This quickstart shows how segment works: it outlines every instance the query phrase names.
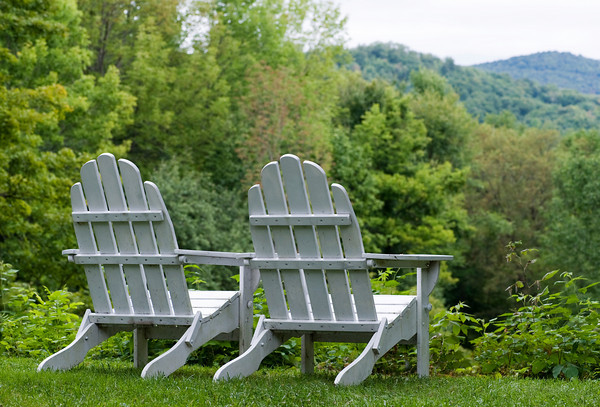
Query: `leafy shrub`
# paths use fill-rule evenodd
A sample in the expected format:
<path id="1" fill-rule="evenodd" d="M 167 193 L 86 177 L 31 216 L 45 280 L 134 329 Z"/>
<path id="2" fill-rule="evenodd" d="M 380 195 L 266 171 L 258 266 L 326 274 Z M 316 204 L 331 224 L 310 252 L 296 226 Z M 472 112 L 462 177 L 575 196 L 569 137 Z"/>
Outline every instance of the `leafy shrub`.
<path id="1" fill-rule="evenodd" d="M 47 299 L 43 299 L 38 293 L 32 290 L 23 288 L 20 293 L 14 296 L 8 304 L 13 311 L 4 312 L 1 331 L 0 352 L 12 355 L 47 356 L 63 348 L 73 340 L 80 324 L 81 317 L 75 312 L 82 303 L 72 301 L 73 294 L 64 290 L 50 291 L 46 289 L 45 295 Z"/>
<path id="2" fill-rule="evenodd" d="M 474 358 L 479 364 L 483 373 L 498 372 L 505 375 L 519 375 L 541 377 L 600 377 L 600 321 L 598 312 L 600 303 L 586 296 L 589 289 L 599 283 L 590 284 L 578 289 L 577 284 L 586 281 L 581 277 L 575 277 L 572 273 L 564 272 L 559 275 L 560 279 L 552 282 L 559 273 L 556 269 L 530 284 L 527 275 L 527 267 L 537 259 L 530 257 L 533 251 L 529 249 L 518 251 L 516 248 L 519 243 L 510 242 L 507 260 L 518 263 L 523 270 L 520 279 L 508 289 L 516 306 L 513 312 L 503 314 L 488 323 L 496 328 L 471 341 L 475 345 Z"/>
<path id="3" fill-rule="evenodd" d="M 599 315 L 600 303 L 581 296 L 591 285 L 575 290 L 575 283 L 584 279 L 577 277 L 573 277 L 571 273 L 563 272 L 551 288 L 559 288 L 558 292 L 551 292 L 548 285 L 535 294 L 524 294 L 519 292 L 511 296 L 518 306 L 514 312 L 503 314 L 490 322 L 496 329 L 472 341 L 475 346 L 474 358 L 480 365 L 483 373 L 499 372 L 505 375 L 512 374 L 542 377 L 598 377 L 600 373 L 600 324 Z M 547 273 L 541 281 L 547 281 L 553 278 L 558 271 Z"/>

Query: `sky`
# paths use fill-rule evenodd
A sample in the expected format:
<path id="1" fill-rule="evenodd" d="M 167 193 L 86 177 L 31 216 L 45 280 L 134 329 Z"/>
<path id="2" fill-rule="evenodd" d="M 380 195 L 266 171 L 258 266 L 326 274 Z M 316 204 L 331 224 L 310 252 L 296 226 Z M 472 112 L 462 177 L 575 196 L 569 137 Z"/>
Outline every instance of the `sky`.
<path id="1" fill-rule="evenodd" d="M 568 52 L 590 58 L 600 60 L 600 1 L 596 0 L 338 0 L 342 14 L 348 18 L 346 25 L 349 47 L 377 42 L 392 42 L 404 45 L 414 51 L 432 54 L 441 58 L 451 57 L 458 65 L 469 65 L 546 51 Z"/>

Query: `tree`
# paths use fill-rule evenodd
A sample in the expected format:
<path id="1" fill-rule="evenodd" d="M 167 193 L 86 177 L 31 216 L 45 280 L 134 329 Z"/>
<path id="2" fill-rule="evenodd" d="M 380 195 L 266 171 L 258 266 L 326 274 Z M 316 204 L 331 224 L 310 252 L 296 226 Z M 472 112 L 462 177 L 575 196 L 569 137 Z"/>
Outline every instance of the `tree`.
<path id="1" fill-rule="evenodd" d="M 473 230 L 464 236 L 467 249 L 464 262 L 453 273 L 461 282 L 455 286 L 452 296 L 454 301 L 466 301 L 478 316 L 492 317 L 506 311 L 508 307 L 508 296 L 505 289 L 517 279 L 517 270 L 505 262 L 506 244 L 512 241 L 522 241 L 525 248 L 539 248 L 546 224 L 543 212 L 549 203 L 552 192 L 552 172 L 555 161 L 554 152 L 559 137 L 557 131 L 503 127 L 483 125 L 477 127 L 474 139 L 474 152 L 466 197 L 466 203 Z M 534 273 L 536 264 L 529 269 Z"/>
<path id="2" fill-rule="evenodd" d="M 546 212 L 547 229 L 543 243 L 545 262 L 553 267 L 589 278 L 593 282 L 597 282 L 600 278 L 598 270 L 598 250 L 600 239 L 598 232 L 600 225 L 600 182 L 598 176 L 600 169 L 600 134 L 596 131 L 580 131 L 564 139 L 557 155 L 559 159 L 553 175 L 554 187 L 551 204 Z M 596 286 L 594 292 L 599 292 Z"/>
<path id="3" fill-rule="evenodd" d="M 457 168 L 464 168 L 470 161 L 470 147 L 476 122 L 459 101 L 459 97 L 448 84 L 446 80 L 432 71 L 424 69 L 411 73 L 411 82 L 415 91 L 411 93 L 410 106 L 416 118 L 422 120 L 426 127 L 429 140 L 427 147 L 427 159 L 442 163 L 447 161 Z"/>
<path id="4" fill-rule="evenodd" d="M 380 103 L 374 103 L 364 115 L 360 123 L 337 136 L 334 148 L 334 178 L 347 187 L 355 205 L 356 212 L 363 223 L 363 233 L 367 250 L 378 252 L 403 253 L 434 252 L 447 252 L 456 242 L 457 233 L 466 227 L 466 214 L 462 208 L 462 191 L 466 173 L 453 167 L 449 162 L 438 163 L 430 162 L 427 156 L 427 148 L 430 141 L 424 123 L 416 118 L 410 107 L 409 99 L 389 90 L 378 94 L 384 96 Z"/>
<path id="5" fill-rule="evenodd" d="M 71 230 L 69 190 L 80 166 L 96 148 L 110 148 L 122 153 L 124 148 L 116 149 L 111 142 L 113 133 L 128 120 L 127 110 L 134 102 L 120 87 L 116 71 L 97 79 L 84 75 L 84 68 L 89 61 L 85 31 L 79 26 L 80 14 L 74 2 L 69 0 L 45 0 L 34 2 L 8 1 L 0 3 L 0 74 L 0 251 L 2 258 L 20 269 L 20 279 L 56 289 L 65 284 L 77 289 L 84 280 L 83 275 L 74 273 L 72 266 L 66 265 L 59 253 L 74 244 Z M 77 154 L 65 146 L 78 145 L 81 149 Z"/>

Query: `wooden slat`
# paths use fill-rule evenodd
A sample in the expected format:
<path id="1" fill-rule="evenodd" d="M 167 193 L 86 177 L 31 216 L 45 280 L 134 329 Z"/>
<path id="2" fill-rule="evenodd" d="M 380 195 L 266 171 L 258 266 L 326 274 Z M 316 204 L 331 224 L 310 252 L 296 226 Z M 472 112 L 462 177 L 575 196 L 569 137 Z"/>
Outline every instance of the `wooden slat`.
<path id="1" fill-rule="evenodd" d="M 282 174 L 289 205 L 289 210 L 292 215 L 310 215 L 311 211 L 302 169 L 300 161 L 295 155 L 285 155 L 280 158 Z M 311 268 L 303 270 L 313 318 L 317 320 L 332 320 L 333 316 L 328 296 L 324 270 Z M 305 226 L 295 225 L 293 229 L 299 256 L 302 259 L 318 259 L 321 255 L 315 231 L 313 226 Z"/>
<path id="2" fill-rule="evenodd" d="M 79 253 L 75 256 L 74 261 L 77 264 L 91 264 L 118 265 L 120 264 L 125 266 L 130 265 L 157 265 L 161 264 L 170 265 L 180 264 L 178 255 L 158 255 L 118 254 L 114 255 L 96 254 L 87 255 Z M 137 268 L 139 271 L 139 266 Z"/>
<path id="3" fill-rule="evenodd" d="M 308 270 L 320 270 L 332 268 L 347 269 L 365 269 L 370 268 L 366 259 L 346 259 L 324 258 L 325 259 L 311 257 L 287 259 L 288 258 L 278 258 L 274 259 L 270 258 L 255 257 L 249 261 L 250 265 L 255 268 L 268 268 L 291 269 L 304 269 L 305 275 Z M 324 286 L 323 286 L 324 290 L 323 295 L 328 294 Z M 323 277 L 323 284 L 325 284 L 325 281 Z"/>
<path id="4" fill-rule="evenodd" d="M 272 318 L 283 319 L 288 319 L 289 317 L 284 295 L 282 283 L 278 269 L 261 269 L 260 273 L 265 295 L 269 309 L 269 313 Z M 255 252 L 257 256 L 274 258 L 275 254 L 271 233 L 268 227 L 251 225 L 250 229 Z M 265 215 L 265 208 L 260 186 L 255 184 L 248 192 L 248 206 L 250 215 Z"/>
<path id="5" fill-rule="evenodd" d="M 139 169 L 131 161 L 120 159 L 118 164 L 123 180 L 123 184 L 127 203 L 130 210 L 139 211 L 148 211 L 148 204 Z M 156 265 L 144 265 L 142 268 L 146 282 L 152 312 L 159 315 L 166 315 L 171 313 L 171 308 L 169 304 L 169 298 L 164 275 L 160 266 Z M 145 221 L 143 222 L 132 222 L 132 226 L 135 234 L 139 251 L 143 255 L 159 255 L 158 248 L 152 223 Z"/>
<path id="6" fill-rule="evenodd" d="M 374 332 L 378 330 L 379 323 L 375 321 L 370 322 L 352 321 L 283 321 L 270 319 L 265 321 L 265 327 L 269 329 L 278 330 L 292 330 L 314 332 Z"/>
<path id="7" fill-rule="evenodd" d="M 307 226 L 330 225 L 349 225 L 351 222 L 349 215 L 345 214 L 340 215 L 336 214 L 318 215 L 308 213 L 306 214 L 274 215 L 253 215 L 249 217 L 250 224 L 254 225 L 271 226 L 275 225 L 280 226 L 284 225 L 293 226 Z"/>
<path id="8" fill-rule="evenodd" d="M 109 211 L 114 211 L 118 213 L 123 213 L 128 209 L 126 203 L 121 178 L 119 174 L 115 157 L 111 154 L 103 154 L 98 157 L 97 162 L 98 168 L 101 176 L 107 203 Z M 128 290 L 134 312 L 140 314 L 150 314 L 151 310 L 149 297 L 146 287 L 146 280 L 142 270 L 139 264 L 123 264 L 128 262 L 123 262 L 122 268 L 127 280 Z M 131 222 L 117 222 L 112 224 L 115 235 L 118 250 L 121 255 L 138 255 L 138 250 Z M 128 182 L 128 179 L 123 179 L 124 182 Z M 131 180 L 133 183 L 137 180 Z"/>
<path id="9" fill-rule="evenodd" d="M 349 284 L 347 274 L 344 269 L 328 269 L 326 275 L 336 321 L 351 321 L 355 319 L 355 312 L 352 304 Z M 334 213 L 333 206 L 325 172 L 321 167 L 314 163 L 305 160 L 304 167 L 309 194 L 312 205 L 313 213 L 321 215 Z M 330 258 L 337 258 L 341 259 L 343 256 L 338 231 L 335 226 L 317 226 L 317 232 L 323 257 Z"/>
<path id="10" fill-rule="evenodd" d="M 174 254 L 178 247 L 172 222 L 168 214 L 167 209 L 160 193 L 156 185 L 151 182 L 146 181 L 144 184 L 150 210 L 162 210 L 166 219 L 162 221 L 152 223 L 156 236 L 159 253 L 164 254 Z M 171 302 L 173 310 L 176 314 L 183 314 L 192 313 L 191 309 L 185 276 L 182 266 L 166 266 L 162 266 L 168 287 Z"/>
<path id="11" fill-rule="evenodd" d="M 280 274 L 284 285 L 289 308 L 291 314 L 293 319 L 309 319 L 308 302 L 303 273 L 299 270 L 295 269 L 280 269 Z M 267 213 L 277 215 L 289 214 L 287 206 L 278 162 L 275 161 L 268 164 L 262 169 L 262 183 L 265 199 Z M 271 226 L 270 228 L 276 251 L 279 257 L 288 258 L 296 258 L 297 251 L 291 228 L 288 226 Z"/>
<path id="12" fill-rule="evenodd" d="M 364 250 L 359 226 L 350 201 L 346 191 L 343 186 L 336 184 L 332 184 L 332 191 L 337 213 L 346 213 L 350 215 L 353 222 L 348 226 L 339 226 L 339 232 L 342 239 L 344 253 L 346 258 L 364 258 Z M 367 270 L 348 270 L 358 319 L 361 321 L 368 321 L 377 320 L 369 274 Z"/>
<path id="13" fill-rule="evenodd" d="M 81 176 L 83 189 L 90 211 L 107 211 L 108 209 L 96 161 L 92 160 L 83 165 L 81 171 Z M 105 265 L 104 268 L 110 294 L 115 312 L 120 313 L 131 313 L 131 307 L 123 273 L 120 266 L 116 265 Z M 100 253 L 105 254 L 117 254 L 117 248 L 111 225 L 107 223 L 96 223 L 92 225 Z"/>
<path id="14" fill-rule="evenodd" d="M 95 312 L 100 313 L 110 313 L 113 311 L 105 281 L 104 274 L 100 265 L 86 265 L 84 268 Z M 91 254 L 96 254 L 97 250 L 92 228 L 89 223 L 75 223 L 74 228 L 79 249 L 78 253 Z M 81 183 L 75 183 L 71 189 L 71 197 L 72 209 L 78 211 L 83 211 L 87 209 Z"/>
<path id="15" fill-rule="evenodd" d="M 110 210 L 109 212 L 72 212 L 72 218 L 74 222 L 120 222 L 143 221 L 158 221 L 163 219 L 163 215 L 162 212 L 156 211 L 139 211 L 135 212 L 131 211 L 114 211 Z"/>

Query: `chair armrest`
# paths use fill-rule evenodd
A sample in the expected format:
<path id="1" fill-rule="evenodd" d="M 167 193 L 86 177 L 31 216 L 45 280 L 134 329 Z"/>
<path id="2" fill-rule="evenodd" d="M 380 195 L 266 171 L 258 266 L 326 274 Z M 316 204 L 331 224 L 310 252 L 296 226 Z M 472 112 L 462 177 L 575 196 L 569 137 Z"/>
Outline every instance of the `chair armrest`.
<path id="1" fill-rule="evenodd" d="M 67 249 L 62 251 L 62 255 L 68 256 L 68 261 L 70 262 L 74 262 L 74 256 L 78 254 L 79 253 L 79 249 Z"/>
<path id="2" fill-rule="evenodd" d="M 450 255 L 413 254 L 382 254 L 366 253 L 365 257 L 372 267 L 379 268 L 385 268 L 389 267 L 400 268 L 427 268 L 431 262 L 447 261 L 451 261 L 454 257 Z"/>
<path id="3" fill-rule="evenodd" d="M 180 261 L 184 264 L 204 264 L 213 265 L 236 266 L 242 266 L 248 263 L 249 259 L 254 258 L 254 253 L 241 253 L 227 252 L 207 251 L 176 249 L 175 253 L 179 255 Z"/>

